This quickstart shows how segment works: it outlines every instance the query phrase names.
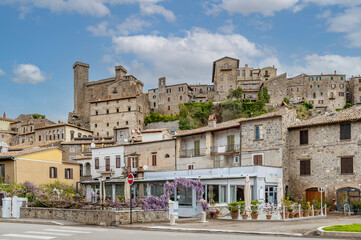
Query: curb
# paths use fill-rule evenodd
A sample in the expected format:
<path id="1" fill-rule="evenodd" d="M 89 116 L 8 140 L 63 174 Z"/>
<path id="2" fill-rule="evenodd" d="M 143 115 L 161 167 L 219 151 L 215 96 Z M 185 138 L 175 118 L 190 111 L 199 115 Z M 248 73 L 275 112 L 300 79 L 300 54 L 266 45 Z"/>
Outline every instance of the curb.
<path id="1" fill-rule="evenodd" d="M 275 236 L 292 237 L 304 237 L 304 235 L 300 233 L 296 233 L 278 232 L 267 232 L 249 231 L 231 230 L 211 229 L 207 229 L 187 228 L 178 228 L 166 226 L 152 226 L 150 227 L 142 228 L 143 230 L 168 231 L 184 232 L 203 233 L 221 233 L 236 234 L 240 234 L 261 235 Z"/>
<path id="2" fill-rule="evenodd" d="M 324 231 L 323 228 L 328 226 L 322 226 L 317 229 L 317 234 L 324 237 L 334 237 L 351 238 L 361 238 L 361 232 L 350 232 L 332 231 Z"/>
<path id="3" fill-rule="evenodd" d="M 13 223 L 18 223 L 33 224 L 37 224 L 52 225 L 65 226 L 69 226 L 82 225 L 77 223 L 71 224 L 63 223 L 55 221 L 37 221 L 13 219 L 0 219 L 0 222 Z"/>

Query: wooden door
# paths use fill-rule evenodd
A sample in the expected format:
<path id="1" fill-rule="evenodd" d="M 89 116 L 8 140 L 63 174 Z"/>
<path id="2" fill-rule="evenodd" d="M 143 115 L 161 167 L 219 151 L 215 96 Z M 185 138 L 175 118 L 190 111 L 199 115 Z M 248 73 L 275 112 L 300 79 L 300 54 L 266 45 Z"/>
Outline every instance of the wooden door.
<path id="1" fill-rule="evenodd" d="M 311 205 L 314 200 L 320 200 L 321 198 L 321 194 L 322 193 L 318 192 L 318 188 L 311 188 L 306 190 L 306 201 L 311 203 Z M 324 193 L 323 191 L 322 196 L 323 202 L 325 198 L 325 191 Z"/>

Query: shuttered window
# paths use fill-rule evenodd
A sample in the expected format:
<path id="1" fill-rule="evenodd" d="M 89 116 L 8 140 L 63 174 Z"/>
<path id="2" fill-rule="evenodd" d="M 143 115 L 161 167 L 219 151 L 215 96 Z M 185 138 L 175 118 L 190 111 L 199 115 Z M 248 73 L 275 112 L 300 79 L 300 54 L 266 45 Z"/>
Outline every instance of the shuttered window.
<path id="1" fill-rule="evenodd" d="M 349 123 L 347 124 L 341 124 L 340 127 L 340 140 L 346 140 L 351 139 L 351 124 Z"/>
<path id="2" fill-rule="evenodd" d="M 343 157 L 345 158 L 341 158 L 341 174 L 352 174 L 353 172 L 353 157 Z"/>
<path id="3" fill-rule="evenodd" d="M 109 171 L 110 171 L 110 158 L 111 157 L 107 156 L 105 158 L 105 163 L 106 169 L 104 170 Z"/>
<path id="4" fill-rule="evenodd" d="M 156 166 L 157 164 L 157 155 L 153 154 L 152 157 L 152 166 Z"/>
<path id="5" fill-rule="evenodd" d="M 200 142 L 201 141 L 198 140 L 194 141 L 194 156 L 200 156 Z"/>
<path id="6" fill-rule="evenodd" d="M 70 168 L 66 168 L 65 171 L 65 179 L 73 179 L 73 169 Z"/>
<path id="7" fill-rule="evenodd" d="M 57 168 L 55 167 L 50 167 L 49 170 L 49 177 L 52 178 L 57 178 Z"/>
<path id="8" fill-rule="evenodd" d="M 97 156 L 95 159 L 95 169 L 99 169 L 99 159 Z"/>
<path id="9" fill-rule="evenodd" d="M 0 164 L 0 176 L 3 184 L 5 181 L 5 164 Z"/>
<path id="10" fill-rule="evenodd" d="M 300 163 L 300 175 L 310 175 L 311 173 L 311 168 L 310 164 L 311 160 L 301 160 Z"/>
<path id="11" fill-rule="evenodd" d="M 253 158 L 254 165 L 263 165 L 262 161 L 263 159 L 263 155 L 254 155 Z"/>
<path id="12" fill-rule="evenodd" d="M 308 144 L 308 130 L 300 130 L 300 145 Z"/>
<path id="13" fill-rule="evenodd" d="M 263 139 L 263 127 L 262 125 L 259 125 L 255 126 L 255 138 L 256 140 L 260 140 Z"/>
<path id="14" fill-rule="evenodd" d="M 120 168 L 121 167 L 120 160 L 120 155 L 116 155 L 116 168 Z"/>
<path id="15" fill-rule="evenodd" d="M 229 152 L 234 151 L 235 147 L 234 149 L 234 135 L 231 135 L 227 136 L 227 152 Z"/>

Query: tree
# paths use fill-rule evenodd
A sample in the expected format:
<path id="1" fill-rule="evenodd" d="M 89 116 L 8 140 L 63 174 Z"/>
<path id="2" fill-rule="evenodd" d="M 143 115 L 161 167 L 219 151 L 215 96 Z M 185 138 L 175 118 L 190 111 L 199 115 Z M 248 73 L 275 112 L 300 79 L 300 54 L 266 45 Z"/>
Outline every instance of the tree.
<path id="1" fill-rule="evenodd" d="M 288 98 L 286 97 L 284 97 L 283 100 L 286 104 L 290 104 L 290 102 Z"/>
<path id="2" fill-rule="evenodd" d="M 231 88 L 230 92 L 227 97 L 229 99 L 234 99 L 241 100 L 243 97 L 243 90 L 240 88 L 238 88 L 234 90 L 232 89 Z"/>

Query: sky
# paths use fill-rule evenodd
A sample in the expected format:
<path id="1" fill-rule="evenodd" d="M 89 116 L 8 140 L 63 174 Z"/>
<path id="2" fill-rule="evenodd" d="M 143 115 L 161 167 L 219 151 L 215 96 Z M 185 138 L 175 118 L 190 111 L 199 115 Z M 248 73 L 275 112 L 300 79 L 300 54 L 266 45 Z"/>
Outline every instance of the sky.
<path id="1" fill-rule="evenodd" d="M 114 76 L 114 66 L 123 65 L 131 75 L 144 82 L 144 91 L 157 86 L 158 78 L 165 76 L 168 84 L 186 82 L 192 84 L 211 83 L 212 65 L 213 61 L 226 56 L 240 59 L 240 65 L 247 64 L 251 67 L 260 68 L 274 65 L 280 74 L 286 72 L 290 77 L 303 73 L 309 74 L 344 73 L 348 77 L 361 74 L 361 0 L 188 0 L 0 0 L 0 113 L 6 112 L 7 117 L 15 118 L 22 113 L 44 113 L 49 119 L 67 121 L 68 112 L 73 111 L 73 65 L 77 60 L 90 64 L 89 80 L 94 81 Z"/>

